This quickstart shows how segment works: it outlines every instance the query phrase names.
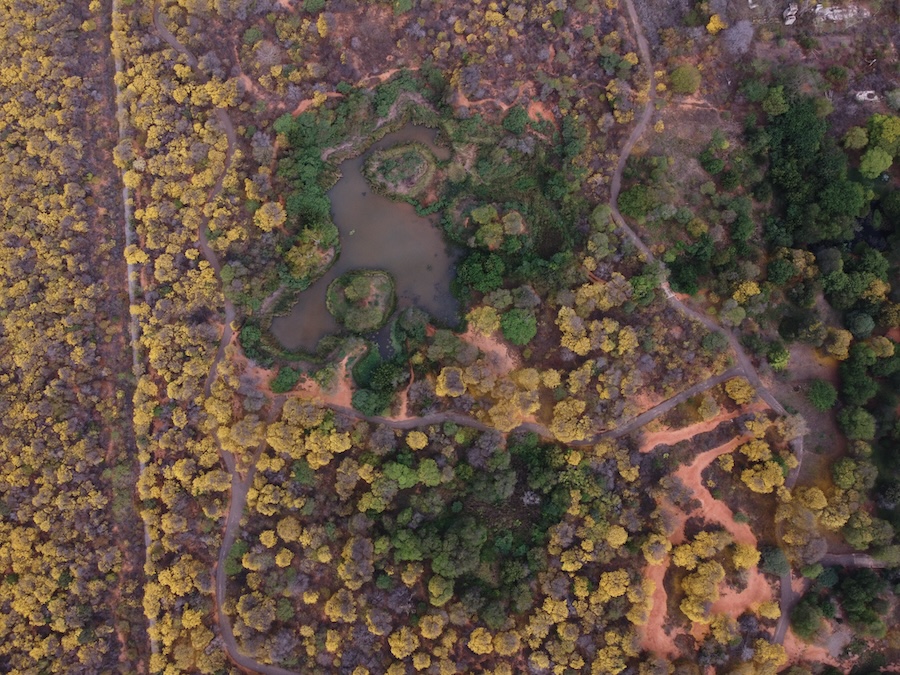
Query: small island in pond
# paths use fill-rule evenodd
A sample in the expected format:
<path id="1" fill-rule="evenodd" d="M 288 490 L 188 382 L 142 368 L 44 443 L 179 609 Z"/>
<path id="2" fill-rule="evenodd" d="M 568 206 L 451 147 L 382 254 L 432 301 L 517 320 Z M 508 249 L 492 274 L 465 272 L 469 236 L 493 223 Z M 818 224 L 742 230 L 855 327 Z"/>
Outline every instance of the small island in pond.
<path id="1" fill-rule="evenodd" d="M 416 197 L 425 192 L 435 175 L 437 159 L 429 148 L 420 142 L 402 144 L 374 152 L 366 161 L 364 171 L 366 178 L 375 190 L 389 197 L 403 200 Z"/>
<path id="2" fill-rule="evenodd" d="M 375 270 L 355 270 L 338 277 L 328 287 L 326 298 L 327 308 L 337 321 L 349 331 L 357 333 L 367 333 L 381 328 L 393 311 L 396 300 L 394 280 L 387 272 Z"/>

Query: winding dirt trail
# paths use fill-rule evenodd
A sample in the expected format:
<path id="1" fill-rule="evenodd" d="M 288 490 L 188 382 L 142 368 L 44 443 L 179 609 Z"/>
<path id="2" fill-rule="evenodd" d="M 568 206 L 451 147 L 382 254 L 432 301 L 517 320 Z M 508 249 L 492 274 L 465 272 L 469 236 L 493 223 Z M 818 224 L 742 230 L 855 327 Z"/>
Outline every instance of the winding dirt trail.
<path id="1" fill-rule="evenodd" d="M 653 67 L 648 43 L 642 29 L 632 0 L 624 0 L 634 29 L 640 55 L 648 76 L 648 99 L 638 123 L 622 148 L 616 170 L 612 177 L 610 189 L 610 208 L 615 221 L 649 263 L 657 262 L 655 256 L 625 220 L 618 208 L 618 198 L 621 188 L 623 171 L 632 150 L 649 125 L 653 115 L 655 99 L 655 85 Z M 749 357 L 733 332 L 724 328 L 708 316 L 685 304 L 671 289 L 668 280 L 664 279 L 660 284 L 669 303 L 685 316 L 698 321 L 712 332 L 722 332 L 726 337 L 745 376 L 765 402 L 781 416 L 787 412 L 777 399 L 763 384 Z M 780 601 L 782 612 L 773 642 L 781 644 L 786 630 L 789 611 L 797 602 L 799 596 L 793 591 L 791 572 L 781 575 L 781 596 Z M 796 483 L 802 463 L 804 450 L 803 438 L 799 437 L 790 443 L 797 460 L 797 466 L 790 471 L 786 479 L 786 485 L 789 489 Z"/>
<path id="2" fill-rule="evenodd" d="M 218 364 L 223 357 L 225 348 L 231 341 L 233 333 L 233 323 L 236 317 L 236 312 L 233 304 L 225 294 L 221 279 L 221 263 L 209 244 L 206 230 L 210 218 L 204 216 L 198 228 L 198 248 L 213 269 L 223 291 L 223 301 L 225 312 L 225 323 L 217 352 L 213 360 L 204 388 L 204 395 L 208 397 L 216 377 Z M 233 124 L 226 110 L 222 108 L 215 108 L 213 113 L 219 126 L 224 130 L 228 143 L 225 160 L 225 168 L 207 195 L 207 203 L 215 200 L 221 192 L 225 178 L 231 167 L 234 152 L 237 142 L 237 135 Z M 162 21 L 159 12 L 159 2 L 154 2 L 152 16 L 154 27 L 163 40 L 178 53 L 184 56 L 201 81 L 205 83 L 209 80 L 198 67 L 198 59 L 182 45 Z"/>
<path id="3" fill-rule="evenodd" d="M 624 0 L 634 29 L 641 60 L 646 68 L 648 80 L 648 99 L 637 124 L 621 149 L 618 163 L 610 183 L 610 207 L 614 220 L 645 258 L 647 263 L 659 263 L 649 248 L 628 224 L 618 208 L 618 199 L 621 189 L 622 178 L 626 163 L 631 153 L 651 122 L 655 106 L 655 82 L 651 57 L 647 40 L 642 29 L 632 0 Z M 744 375 L 771 408 L 781 415 L 787 414 L 784 408 L 762 383 L 750 359 L 734 334 L 706 315 L 684 303 L 671 289 L 668 280 L 663 279 L 661 286 L 669 303 L 685 316 L 699 322 L 712 332 L 722 332 L 728 340 Z M 802 441 L 799 450 L 795 447 L 795 452 L 802 454 Z"/>
<path id="4" fill-rule="evenodd" d="M 675 533 L 671 537 L 673 544 L 684 543 L 684 521 L 693 516 L 699 516 L 707 521 L 719 524 L 731 534 L 735 542 L 757 547 L 757 538 L 748 524 L 735 521 L 733 511 L 723 502 L 713 497 L 702 478 L 703 471 L 721 455 L 731 452 L 753 436 L 744 435 L 697 455 L 692 462 L 679 468 L 674 475 L 678 477 L 700 503 L 700 508 L 689 512 L 679 511 Z M 662 583 L 672 561 L 669 556 L 662 564 L 645 567 L 644 575 L 658 583 L 653 598 L 653 605 L 648 622 L 641 631 L 641 644 L 644 649 L 660 655 L 671 655 L 679 653 L 675 643 L 675 635 L 666 635 L 663 628 L 667 617 L 667 594 Z M 720 596 L 709 609 L 712 614 L 724 614 L 735 619 L 749 608 L 772 599 L 773 594 L 771 586 L 760 571 L 754 568 L 748 572 L 745 589 L 738 591 L 728 588 L 721 589 Z M 697 639 L 701 639 L 709 627 L 701 624 L 693 624 L 691 634 Z"/>

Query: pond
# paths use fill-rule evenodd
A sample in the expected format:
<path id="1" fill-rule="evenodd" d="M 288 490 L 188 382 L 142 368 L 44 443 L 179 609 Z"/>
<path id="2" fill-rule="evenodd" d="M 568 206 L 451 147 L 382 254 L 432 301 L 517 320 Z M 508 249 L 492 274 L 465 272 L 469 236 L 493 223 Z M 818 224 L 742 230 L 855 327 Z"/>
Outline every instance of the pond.
<path id="1" fill-rule="evenodd" d="M 414 306 L 420 307 L 440 322 L 451 325 L 456 323 L 458 306 L 450 291 L 453 261 L 434 217 L 426 218 L 417 215 L 413 206 L 373 193 L 362 173 L 364 163 L 370 152 L 397 144 L 416 141 L 427 145 L 441 161 L 449 158 L 450 150 L 434 145 L 436 131 L 410 125 L 381 139 L 360 156 L 343 162 L 340 166 L 342 177 L 329 192 L 334 222 L 340 232 L 341 250 L 339 258 L 326 274 L 300 295 L 298 301 L 288 314 L 273 319 L 270 330 L 282 346 L 290 350 L 313 351 L 321 337 L 339 332 L 340 328 L 326 308 L 326 290 L 331 281 L 345 272 L 356 269 L 378 269 L 388 271 L 395 279 L 398 309 Z"/>

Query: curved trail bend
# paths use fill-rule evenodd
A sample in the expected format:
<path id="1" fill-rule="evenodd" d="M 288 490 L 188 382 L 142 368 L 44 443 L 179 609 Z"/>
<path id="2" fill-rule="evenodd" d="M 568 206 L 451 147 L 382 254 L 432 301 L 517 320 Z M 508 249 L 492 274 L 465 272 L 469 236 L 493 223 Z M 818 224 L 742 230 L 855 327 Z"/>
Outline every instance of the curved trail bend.
<path id="1" fill-rule="evenodd" d="M 610 184 L 610 206 L 613 219 L 650 264 L 659 262 L 647 246 L 625 220 L 618 208 L 618 197 L 621 190 L 622 176 L 627 161 L 634 147 L 649 125 L 653 114 L 655 99 L 655 86 L 652 62 L 648 43 L 641 27 L 633 0 L 624 0 L 634 29 L 639 52 L 647 72 L 648 82 L 648 98 L 638 123 L 631 133 L 621 151 L 618 164 Z M 780 415 L 786 415 L 786 410 L 775 397 L 763 384 L 748 355 L 733 332 L 724 328 L 707 315 L 692 308 L 679 299 L 671 289 L 668 279 L 661 281 L 661 287 L 669 303 L 685 316 L 699 322 L 712 332 L 721 332 L 725 335 L 743 373 L 764 401 Z M 791 584 L 792 577 L 790 571 L 780 577 L 781 587 L 780 601 L 782 616 L 779 620 L 773 642 L 782 644 L 786 630 L 789 612 L 799 599 Z M 802 436 L 790 443 L 798 462 L 797 467 L 790 471 L 785 482 L 788 488 L 793 487 L 798 477 L 803 458 L 803 440 Z"/>
<path id="2" fill-rule="evenodd" d="M 223 129 L 228 142 L 225 160 L 225 168 L 207 195 L 207 201 L 212 202 L 221 192 L 225 177 L 230 169 L 237 140 L 235 128 L 225 108 L 215 108 L 213 113 L 219 126 Z M 207 398 L 210 394 L 211 387 L 216 378 L 218 364 L 224 356 L 225 347 L 230 343 L 233 333 L 232 325 L 236 317 L 234 305 L 224 292 L 223 286 L 223 302 L 225 310 L 225 323 L 222 336 L 205 384 L 204 394 Z M 198 67 L 199 61 L 187 48 L 182 45 L 162 21 L 159 12 L 159 3 L 155 1 L 152 12 L 153 25 L 160 36 L 175 52 L 184 56 L 190 66 L 197 74 L 201 81 L 205 82 L 209 79 Z M 207 226 L 210 218 L 204 216 L 198 228 L 198 248 L 213 269 L 221 287 L 221 265 L 207 238 Z"/>

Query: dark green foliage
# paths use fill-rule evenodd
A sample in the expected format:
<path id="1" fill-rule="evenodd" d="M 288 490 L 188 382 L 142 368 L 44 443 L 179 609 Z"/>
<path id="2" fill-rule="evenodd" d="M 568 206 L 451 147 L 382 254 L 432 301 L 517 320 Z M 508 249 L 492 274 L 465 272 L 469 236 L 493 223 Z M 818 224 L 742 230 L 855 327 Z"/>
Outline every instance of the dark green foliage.
<path id="1" fill-rule="evenodd" d="M 655 206 L 656 204 L 651 192 L 646 186 L 638 184 L 624 191 L 619 195 L 618 204 L 620 210 L 623 215 L 636 219 L 644 218 Z"/>
<path id="2" fill-rule="evenodd" d="M 786 370 L 790 355 L 784 344 L 779 341 L 774 341 L 769 346 L 766 354 L 768 362 L 776 372 Z"/>
<path id="3" fill-rule="evenodd" d="M 886 627 L 881 617 L 885 614 L 889 606 L 882 595 L 887 589 L 887 585 L 876 572 L 868 569 L 857 569 L 846 574 L 838 587 L 838 595 L 840 603 L 850 622 L 856 629 L 866 635 L 878 638 L 883 637 L 886 631 Z"/>
<path id="4" fill-rule="evenodd" d="M 521 135 L 525 131 L 528 120 L 528 116 L 526 111 L 522 106 L 516 105 L 508 110 L 507 114 L 502 123 L 503 128 L 516 135 Z"/>
<path id="5" fill-rule="evenodd" d="M 501 325 L 501 329 L 505 338 L 514 344 L 521 346 L 527 344 L 536 335 L 537 329 L 536 317 L 530 311 L 523 309 L 512 309 L 502 315 L 500 321 Z"/>
<path id="6" fill-rule="evenodd" d="M 725 162 L 721 159 L 715 156 L 714 151 L 710 148 L 708 148 L 703 151 L 699 157 L 700 164 L 708 174 L 716 175 L 722 172 L 725 167 Z"/>
<path id="7" fill-rule="evenodd" d="M 779 576 L 789 571 L 790 566 L 784 553 L 780 548 L 774 547 L 766 547 L 761 552 L 761 560 L 759 565 L 759 569 L 768 574 Z"/>
<path id="8" fill-rule="evenodd" d="M 383 362 L 376 346 L 369 346 L 364 356 L 358 358 L 352 366 L 351 373 L 354 381 L 357 386 L 364 388 L 370 386 L 373 370 Z"/>
<path id="9" fill-rule="evenodd" d="M 810 594 L 806 594 L 798 603 L 791 612 L 790 621 L 792 630 L 803 640 L 809 642 L 816 636 L 822 624 L 823 617 L 823 613 L 819 605 L 817 596 Z"/>
<path id="10" fill-rule="evenodd" d="M 485 253 L 477 251 L 467 256 L 459 266 L 454 282 L 460 290 L 472 289 L 484 293 L 498 289 L 503 285 L 506 268 L 502 258 L 494 253 Z"/>
<path id="11" fill-rule="evenodd" d="M 262 332 L 259 326 L 254 323 L 248 322 L 240 329 L 239 337 L 243 350 L 247 357 L 264 367 L 270 367 L 274 360 L 268 350 L 264 347 L 262 339 Z"/>
<path id="12" fill-rule="evenodd" d="M 758 155 L 763 156 L 768 149 L 770 181 L 785 203 L 784 217 L 771 219 L 767 224 L 766 237 L 772 244 L 790 246 L 796 241 L 807 244 L 830 239 L 844 240 L 853 237 L 853 220 L 863 208 L 865 201 L 862 187 L 848 179 L 846 155 L 834 142 L 826 138 L 827 123 L 817 113 L 815 100 L 808 97 L 793 97 L 783 92 L 779 95 L 772 89 L 766 99 L 770 110 L 782 110 L 776 115 L 770 114 L 766 129 L 749 133 L 750 144 Z"/>
<path id="13" fill-rule="evenodd" d="M 294 461 L 292 465 L 292 475 L 294 480 L 301 485 L 308 487 L 314 485 L 316 481 L 315 477 L 315 473 L 308 463 L 306 459 L 301 458 L 301 459 Z"/>
<path id="14" fill-rule="evenodd" d="M 393 4 L 394 10 L 394 14 L 397 15 L 403 14 L 409 11 L 413 8 L 413 0 L 394 0 Z"/>
<path id="15" fill-rule="evenodd" d="M 225 570 L 227 575 L 232 576 L 239 574 L 243 571 L 242 558 L 245 553 L 249 550 L 249 544 L 243 540 L 237 540 L 232 546 L 229 551 L 225 560 Z"/>
<path id="16" fill-rule="evenodd" d="M 875 436 L 875 420 L 873 416 L 863 408 L 855 407 L 843 409 L 838 415 L 838 423 L 842 430 L 849 439 L 854 440 L 872 440 Z"/>
<path id="17" fill-rule="evenodd" d="M 834 386 L 830 382 L 818 379 L 811 383 L 807 392 L 807 396 L 814 407 L 821 412 L 825 412 L 833 408 L 837 400 L 837 392 Z"/>
<path id="18" fill-rule="evenodd" d="M 670 77 L 671 88 L 673 92 L 680 94 L 692 94 L 696 92 L 700 85 L 701 81 L 701 74 L 697 67 L 689 64 L 677 67 L 671 74 Z"/>
<path id="19" fill-rule="evenodd" d="M 589 503 L 600 518 L 618 503 L 616 498 L 597 489 L 598 477 L 567 465 L 564 454 L 557 446 L 541 445 L 536 435 L 513 436 L 508 451 L 497 445 L 503 443 L 498 435 L 469 433 L 467 461 L 451 460 L 456 479 L 433 491 L 422 491 L 419 486 L 431 476 L 432 485 L 440 483 L 440 473 L 433 459 L 419 459 L 418 453 L 406 452 L 384 459 L 384 477 L 395 485 L 402 510 L 394 516 L 372 514 L 377 533 L 391 541 L 387 552 L 393 563 L 420 561 L 434 574 L 450 581 L 461 603 L 472 611 L 477 610 L 486 624 L 501 627 L 511 614 L 527 611 L 534 601 L 527 584 L 545 564 L 533 548 L 545 545 L 548 529 L 565 518 L 571 488 L 582 490 L 582 503 Z M 513 512 L 504 507 L 516 490 L 532 489 L 542 494 L 540 504 L 516 505 Z M 444 433 L 464 433 L 461 428 L 445 423 Z"/>
<path id="20" fill-rule="evenodd" d="M 863 311 L 856 311 L 848 313 L 845 322 L 848 329 L 858 339 L 864 339 L 869 337 L 872 333 L 875 327 L 875 322 L 871 315 Z"/>
<path id="21" fill-rule="evenodd" d="M 768 92 L 768 87 L 760 79 L 752 78 L 746 81 L 741 88 L 744 95 L 750 102 L 757 103 L 763 100 Z"/>
<path id="22" fill-rule="evenodd" d="M 325 6 L 327 0 L 304 0 L 303 8 L 306 12 L 315 14 L 321 11 Z"/>
<path id="23" fill-rule="evenodd" d="M 378 416 L 384 413 L 390 404 L 392 397 L 392 393 L 377 392 L 367 389 L 361 389 L 354 392 L 352 396 L 352 405 L 355 409 L 368 416 Z"/>
<path id="24" fill-rule="evenodd" d="M 796 274 L 795 266 L 790 261 L 783 258 L 775 258 L 768 263 L 767 270 L 767 280 L 772 283 L 779 286 L 784 284 Z"/>
<path id="25" fill-rule="evenodd" d="M 252 26 L 246 30 L 243 35 L 243 39 L 244 43 L 251 46 L 262 40 L 263 34 L 260 28 L 256 26 Z"/>
<path id="26" fill-rule="evenodd" d="M 866 344 L 856 343 L 851 348 L 849 358 L 841 363 L 839 369 L 841 377 L 841 399 L 848 406 L 864 406 L 878 393 L 878 384 L 870 375 L 868 369 L 877 362 L 873 351 Z"/>
<path id="27" fill-rule="evenodd" d="M 655 290 L 659 287 L 659 275 L 656 267 L 645 266 L 643 273 L 639 275 L 632 276 L 629 280 L 633 290 L 632 300 L 640 306 L 646 306 L 653 302 L 656 296 Z"/>
<path id="28" fill-rule="evenodd" d="M 384 117 L 388 115 L 393 105 L 402 92 L 413 92 L 419 89 L 420 85 L 412 73 L 408 70 L 404 70 L 392 79 L 378 86 L 375 91 L 374 102 L 374 106 L 375 114 L 380 118 Z"/>
<path id="29" fill-rule="evenodd" d="M 728 340 L 721 332 L 714 332 L 704 336 L 701 342 L 703 349 L 710 354 L 717 354 L 723 352 L 728 346 Z"/>
<path id="30" fill-rule="evenodd" d="M 278 394 L 287 392 L 293 389 L 299 380 L 300 376 L 300 372 L 286 366 L 280 368 L 278 373 L 271 383 L 271 388 L 274 393 Z"/>

